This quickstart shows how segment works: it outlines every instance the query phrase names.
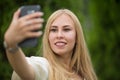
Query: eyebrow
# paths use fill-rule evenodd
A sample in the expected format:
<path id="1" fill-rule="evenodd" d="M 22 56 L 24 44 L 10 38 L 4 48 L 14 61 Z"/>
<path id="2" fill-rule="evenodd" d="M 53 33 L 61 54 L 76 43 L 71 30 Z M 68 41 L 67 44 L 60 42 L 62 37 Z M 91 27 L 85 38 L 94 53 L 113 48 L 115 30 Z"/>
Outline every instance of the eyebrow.
<path id="1" fill-rule="evenodd" d="M 72 26 L 68 25 L 64 25 L 63 27 L 65 28 L 70 27 Z M 57 28 L 59 26 L 52 25 L 51 28 Z"/>

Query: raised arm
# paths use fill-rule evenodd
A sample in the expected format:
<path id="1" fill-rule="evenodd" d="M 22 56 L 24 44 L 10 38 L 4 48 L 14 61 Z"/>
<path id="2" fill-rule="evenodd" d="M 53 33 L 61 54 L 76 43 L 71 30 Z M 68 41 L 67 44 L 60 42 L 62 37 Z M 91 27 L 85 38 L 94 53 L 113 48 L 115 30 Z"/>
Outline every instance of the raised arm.
<path id="1" fill-rule="evenodd" d="M 14 13 L 14 15 L 12 21 L 9 27 L 4 36 L 4 40 L 6 45 L 7 43 L 6 53 L 9 61 L 12 67 L 21 78 L 23 80 L 34 80 L 35 77 L 33 68 L 28 63 L 23 52 L 19 46 L 17 46 L 17 44 L 27 38 L 34 37 L 38 37 L 42 35 L 42 34 L 41 30 L 40 32 L 33 32 L 33 30 L 36 30 L 41 28 L 42 27 L 43 19 L 40 17 L 44 14 L 42 12 L 38 12 L 31 14 L 28 15 L 23 17 L 19 18 L 20 13 L 20 9 L 18 10 Z M 12 47 L 13 51 L 10 50 Z M 39 17 L 41 18 L 38 18 Z"/>

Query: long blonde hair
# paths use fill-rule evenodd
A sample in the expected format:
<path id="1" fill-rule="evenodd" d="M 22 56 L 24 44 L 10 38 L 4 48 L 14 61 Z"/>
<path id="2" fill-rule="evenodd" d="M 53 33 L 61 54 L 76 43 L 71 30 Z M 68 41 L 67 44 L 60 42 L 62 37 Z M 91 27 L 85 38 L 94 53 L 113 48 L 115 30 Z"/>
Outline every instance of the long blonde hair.
<path id="1" fill-rule="evenodd" d="M 73 21 L 75 26 L 76 34 L 76 43 L 74 49 L 74 51 L 72 55 L 70 64 L 70 68 L 74 68 L 76 72 L 76 73 L 80 74 L 81 77 L 86 79 L 87 80 L 97 80 L 97 78 L 92 65 L 91 62 L 91 61 L 86 44 L 85 42 L 83 33 L 81 25 L 78 19 L 75 15 L 74 13 L 67 9 L 62 9 L 55 11 L 49 18 L 46 25 L 43 38 L 43 55 L 48 61 L 50 65 L 49 70 L 49 80 L 68 80 L 68 77 L 66 75 L 67 73 L 69 77 L 71 73 L 72 72 L 67 71 L 62 65 L 63 65 L 58 59 L 56 55 L 54 53 L 50 46 L 48 36 L 49 38 L 49 31 L 52 23 L 56 18 L 62 14 L 67 14 Z"/>

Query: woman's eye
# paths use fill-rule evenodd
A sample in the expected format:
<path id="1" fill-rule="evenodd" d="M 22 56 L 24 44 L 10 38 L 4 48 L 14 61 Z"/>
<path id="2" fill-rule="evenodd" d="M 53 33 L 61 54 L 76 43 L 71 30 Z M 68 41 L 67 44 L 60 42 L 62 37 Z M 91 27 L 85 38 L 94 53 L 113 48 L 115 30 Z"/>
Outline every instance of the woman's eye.
<path id="1" fill-rule="evenodd" d="M 65 29 L 63 30 L 65 31 L 70 31 L 72 29 L 67 28 Z"/>
<path id="2" fill-rule="evenodd" d="M 56 32 L 58 30 L 56 29 L 50 29 L 50 32 Z"/>

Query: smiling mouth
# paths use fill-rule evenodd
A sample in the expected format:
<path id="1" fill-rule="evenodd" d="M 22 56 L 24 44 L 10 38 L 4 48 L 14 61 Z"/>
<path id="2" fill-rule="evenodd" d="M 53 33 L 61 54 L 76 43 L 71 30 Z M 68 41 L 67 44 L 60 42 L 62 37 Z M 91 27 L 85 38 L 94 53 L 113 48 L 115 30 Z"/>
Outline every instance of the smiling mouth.
<path id="1" fill-rule="evenodd" d="M 62 42 L 57 42 L 54 44 L 58 47 L 63 47 L 68 43 Z"/>

